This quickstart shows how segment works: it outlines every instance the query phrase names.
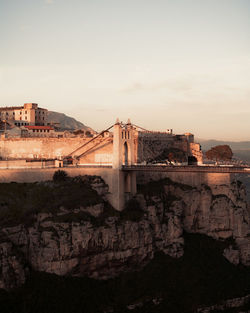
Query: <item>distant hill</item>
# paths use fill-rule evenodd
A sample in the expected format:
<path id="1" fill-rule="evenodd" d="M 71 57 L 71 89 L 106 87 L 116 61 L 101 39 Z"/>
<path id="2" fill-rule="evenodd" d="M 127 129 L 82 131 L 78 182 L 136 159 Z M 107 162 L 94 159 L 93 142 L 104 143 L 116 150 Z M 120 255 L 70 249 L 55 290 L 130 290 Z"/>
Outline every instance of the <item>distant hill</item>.
<path id="1" fill-rule="evenodd" d="M 232 150 L 250 150 L 250 141 L 238 141 L 240 142 L 232 141 L 226 141 L 216 140 L 210 139 L 212 140 L 197 139 L 197 143 L 198 141 L 202 146 L 203 150 L 209 150 L 211 147 L 219 145 L 228 145 L 230 146 Z"/>
<path id="2" fill-rule="evenodd" d="M 65 130 L 73 130 L 80 129 L 93 131 L 94 130 L 87 126 L 73 118 L 68 116 L 65 114 L 57 112 L 52 111 L 48 111 L 48 122 L 50 123 L 54 122 L 55 123 L 60 123 L 60 129 Z"/>
<path id="3" fill-rule="evenodd" d="M 233 157 L 235 157 L 243 161 L 250 162 L 250 141 L 241 141 L 237 142 L 231 141 L 209 140 L 197 139 L 197 140 L 201 145 L 203 151 L 207 151 L 208 150 L 212 147 L 219 145 L 229 145 L 231 148 L 233 152 Z M 250 175 L 237 174 L 236 176 L 238 180 L 242 181 L 246 188 L 246 193 L 248 202 L 250 203 Z"/>
<path id="4" fill-rule="evenodd" d="M 229 145 L 231 148 L 233 152 L 234 156 L 244 161 L 246 161 L 250 162 L 250 141 L 241 141 L 237 142 L 231 141 L 209 140 L 197 139 L 197 143 L 198 141 L 201 145 L 203 151 L 207 151 L 208 150 L 212 147 L 219 145 Z"/>

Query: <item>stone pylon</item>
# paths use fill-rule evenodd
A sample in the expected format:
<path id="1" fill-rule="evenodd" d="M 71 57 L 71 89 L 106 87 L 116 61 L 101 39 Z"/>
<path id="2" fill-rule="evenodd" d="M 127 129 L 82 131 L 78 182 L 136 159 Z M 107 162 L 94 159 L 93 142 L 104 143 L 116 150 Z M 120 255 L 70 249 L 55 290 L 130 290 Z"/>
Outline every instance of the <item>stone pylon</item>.
<path id="1" fill-rule="evenodd" d="M 129 119 L 126 125 L 119 122 L 118 118 L 114 126 L 113 139 L 113 161 L 112 165 L 113 169 L 112 188 L 112 199 L 111 201 L 114 207 L 118 210 L 123 210 L 126 199 L 129 199 L 132 195 L 136 193 L 136 172 L 126 172 L 123 167 L 130 166 L 135 164 L 135 158 L 134 129 Z"/>

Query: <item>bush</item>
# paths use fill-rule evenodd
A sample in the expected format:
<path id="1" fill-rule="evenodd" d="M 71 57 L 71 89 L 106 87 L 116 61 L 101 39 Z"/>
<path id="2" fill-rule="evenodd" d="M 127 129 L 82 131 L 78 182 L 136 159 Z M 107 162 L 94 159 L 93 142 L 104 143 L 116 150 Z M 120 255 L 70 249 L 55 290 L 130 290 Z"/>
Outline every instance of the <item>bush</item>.
<path id="1" fill-rule="evenodd" d="M 68 180 L 69 176 L 68 176 L 67 172 L 66 172 L 62 170 L 58 170 L 57 172 L 56 170 L 53 176 L 53 181 L 56 182 L 62 182 Z"/>

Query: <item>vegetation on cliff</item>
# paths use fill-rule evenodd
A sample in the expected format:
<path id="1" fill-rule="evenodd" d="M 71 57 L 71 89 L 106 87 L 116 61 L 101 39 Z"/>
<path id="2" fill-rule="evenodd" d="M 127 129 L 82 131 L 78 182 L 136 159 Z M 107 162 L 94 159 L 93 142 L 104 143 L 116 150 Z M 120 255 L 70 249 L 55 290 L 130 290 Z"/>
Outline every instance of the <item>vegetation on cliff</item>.
<path id="1" fill-rule="evenodd" d="M 71 178 L 66 175 L 64 171 L 58 171 L 54 176 L 54 180 L 52 181 L 32 183 L 0 183 L 0 226 L 12 226 L 16 224 L 29 224 L 33 222 L 33 218 L 35 214 L 44 212 L 54 214 L 62 207 L 73 210 L 78 208 L 81 206 L 88 206 L 103 202 L 103 198 L 91 187 L 91 182 L 96 178 L 93 176 L 79 176 Z"/>

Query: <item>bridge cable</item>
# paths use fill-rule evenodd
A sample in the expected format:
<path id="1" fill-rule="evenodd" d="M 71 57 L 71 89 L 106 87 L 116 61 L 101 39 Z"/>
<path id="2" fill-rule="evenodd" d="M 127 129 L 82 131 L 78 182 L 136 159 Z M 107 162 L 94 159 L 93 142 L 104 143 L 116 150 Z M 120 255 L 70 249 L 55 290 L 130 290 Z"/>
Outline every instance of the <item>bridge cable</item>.
<path id="1" fill-rule="evenodd" d="M 87 150 L 85 151 L 81 154 L 77 156 L 76 155 L 76 159 L 78 159 L 78 161 L 81 157 L 89 152 L 101 144 L 106 143 L 105 141 L 109 141 L 106 139 L 110 139 L 111 138 L 106 138 L 104 141 L 100 142 L 99 142 Z"/>
<path id="2" fill-rule="evenodd" d="M 98 138 L 99 137 L 104 133 L 107 131 L 108 131 L 116 124 L 113 124 L 113 125 L 106 129 L 102 131 L 94 137 L 91 139 L 86 143 L 85 143 L 66 156 L 66 158 L 71 156 L 76 152 L 87 145 L 91 142 Z"/>

